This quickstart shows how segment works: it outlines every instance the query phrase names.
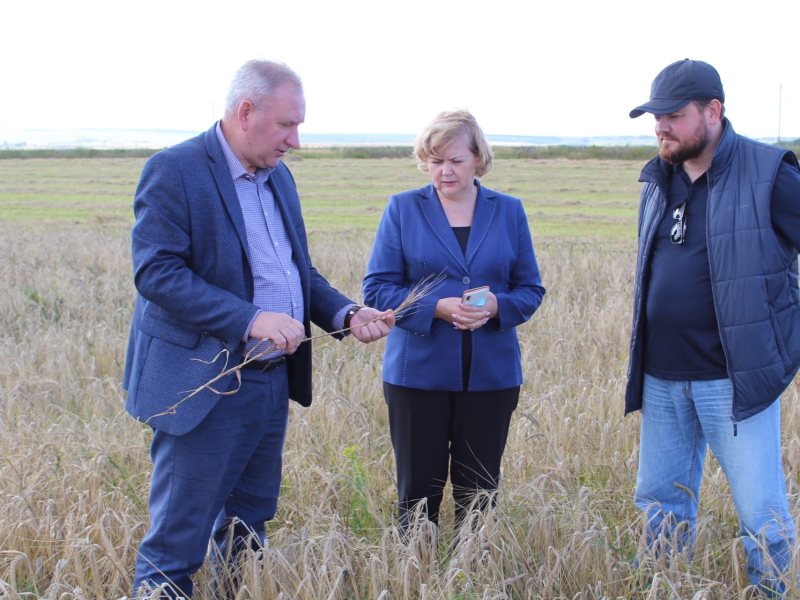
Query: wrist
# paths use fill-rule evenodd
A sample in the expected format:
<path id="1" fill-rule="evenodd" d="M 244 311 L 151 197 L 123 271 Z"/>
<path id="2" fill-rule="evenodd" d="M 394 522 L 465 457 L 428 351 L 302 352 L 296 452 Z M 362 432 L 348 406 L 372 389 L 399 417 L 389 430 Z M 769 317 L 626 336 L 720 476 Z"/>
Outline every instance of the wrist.
<path id="1" fill-rule="evenodd" d="M 353 305 L 345 314 L 343 324 L 345 329 L 349 329 L 351 326 L 351 321 L 354 315 L 360 310 L 365 307 L 360 305 Z"/>

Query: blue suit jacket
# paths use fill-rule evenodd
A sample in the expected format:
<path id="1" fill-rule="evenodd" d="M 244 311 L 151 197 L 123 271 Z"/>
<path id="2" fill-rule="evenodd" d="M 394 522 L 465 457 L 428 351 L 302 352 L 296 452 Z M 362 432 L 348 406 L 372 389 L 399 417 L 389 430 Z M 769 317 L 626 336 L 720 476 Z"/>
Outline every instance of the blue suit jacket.
<path id="1" fill-rule="evenodd" d="M 479 186 L 466 255 L 462 251 L 432 185 L 392 196 L 379 226 L 363 287 L 365 303 L 379 309 L 396 308 L 422 278 L 443 274 L 446 279 L 433 293 L 422 299 L 411 314 L 401 317 L 388 336 L 383 365 L 383 380 L 396 385 L 427 390 L 457 391 L 463 389 L 461 359 L 462 333 L 450 324 L 434 317 L 437 301 L 443 297 L 460 297 L 467 288 L 489 285 L 498 299 L 499 315 L 473 333 L 473 347 L 469 391 L 482 391 L 508 388 L 522 384 L 521 355 L 515 328 L 530 318 L 541 303 L 544 293 L 526 216 L 520 200 Z"/>
<path id="2" fill-rule="evenodd" d="M 207 389 L 177 406 L 190 392 L 215 378 L 221 371 L 240 362 L 244 346 L 242 338 L 258 308 L 252 302 L 254 287 L 244 220 L 231 175 L 213 126 L 206 133 L 151 156 L 143 170 L 133 203 L 136 221 L 132 231 L 132 254 L 137 295 L 131 327 L 123 386 L 128 392 L 126 408 L 134 417 L 177 436 L 192 430 L 223 397 Z M 279 163 L 268 179 L 293 246 L 293 258 L 300 274 L 305 304 L 304 321 L 307 337 L 310 333 L 310 321 L 331 332 L 335 313 L 351 301 L 330 286 L 311 264 L 300 203 L 293 177 L 284 163 Z M 305 406 L 311 403 L 311 342 L 305 342 L 288 360 L 290 397 Z M 220 392 L 236 388 L 236 378 L 231 375 L 215 383 L 214 388 Z"/>

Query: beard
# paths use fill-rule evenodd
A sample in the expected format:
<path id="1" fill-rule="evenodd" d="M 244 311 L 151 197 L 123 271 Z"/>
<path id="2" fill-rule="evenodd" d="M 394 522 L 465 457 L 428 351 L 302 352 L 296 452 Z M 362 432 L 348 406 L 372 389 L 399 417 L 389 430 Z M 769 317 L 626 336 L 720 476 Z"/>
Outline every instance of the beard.
<path id="1" fill-rule="evenodd" d="M 659 152 L 660 157 L 671 164 L 678 164 L 698 157 L 703 153 L 710 143 L 710 132 L 708 127 L 704 121 L 701 121 L 691 136 L 683 140 L 680 140 L 667 135 L 660 137 L 659 142 L 660 147 Z M 663 143 L 664 140 L 670 140 L 677 143 L 677 147 L 671 148 L 667 148 Z"/>

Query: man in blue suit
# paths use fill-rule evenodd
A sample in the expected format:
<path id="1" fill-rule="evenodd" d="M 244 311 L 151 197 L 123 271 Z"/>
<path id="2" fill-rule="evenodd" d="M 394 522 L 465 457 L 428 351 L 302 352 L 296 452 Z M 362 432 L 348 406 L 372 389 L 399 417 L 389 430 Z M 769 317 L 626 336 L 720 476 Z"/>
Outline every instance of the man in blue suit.
<path id="1" fill-rule="evenodd" d="M 137 298 L 131 328 L 124 380 L 128 412 L 154 429 L 151 451 L 153 470 L 149 502 L 151 523 L 137 555 L 134 591 L 161 586 L 168 596 L 191 596 L 191 575 L 201 567 L 211 536 L 220 555 L 229 558 L 244 546 L 257 547 L 265 542 L 265 524 L 276 512 L 289 397 L 307 407 L 311 401 L 311 350 L 309 338 L 311 320 L 330 333 L 347 327 L 357 339 L 365 343 L 385 337 L 395 320 L 392 314 L 361 307 L 334 289 L 311 264 L 297 190 L 292 175 L 281 159 L 290 149 L 299 147 L 298 127 L 305 119 L 305 102 L 300 78 L 284 64 L 250 60 L 234 76 L 222 120 L 205 133 L 155 155 L 145 164 L 134 200 L 135 224 L 132 231 L 132 251 Z M 243 367 L 200 392 L 186 397 L 228 368 L 243 363 Z"/>

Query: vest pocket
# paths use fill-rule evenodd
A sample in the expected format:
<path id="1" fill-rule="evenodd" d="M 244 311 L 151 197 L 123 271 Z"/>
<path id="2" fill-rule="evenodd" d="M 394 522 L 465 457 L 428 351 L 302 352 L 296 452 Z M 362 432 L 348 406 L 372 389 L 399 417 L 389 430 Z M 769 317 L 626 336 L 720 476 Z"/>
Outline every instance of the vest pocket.
<path id="1" fill-rule="evenodd" d="M 783 331 L 777 315 L 773 306 L 771 304 L 769 307 L 770 316 L 776 347 L 779 354 L 787 371 L 791 366 L 791 360 L 787 351 L 783 336 Z"/>

